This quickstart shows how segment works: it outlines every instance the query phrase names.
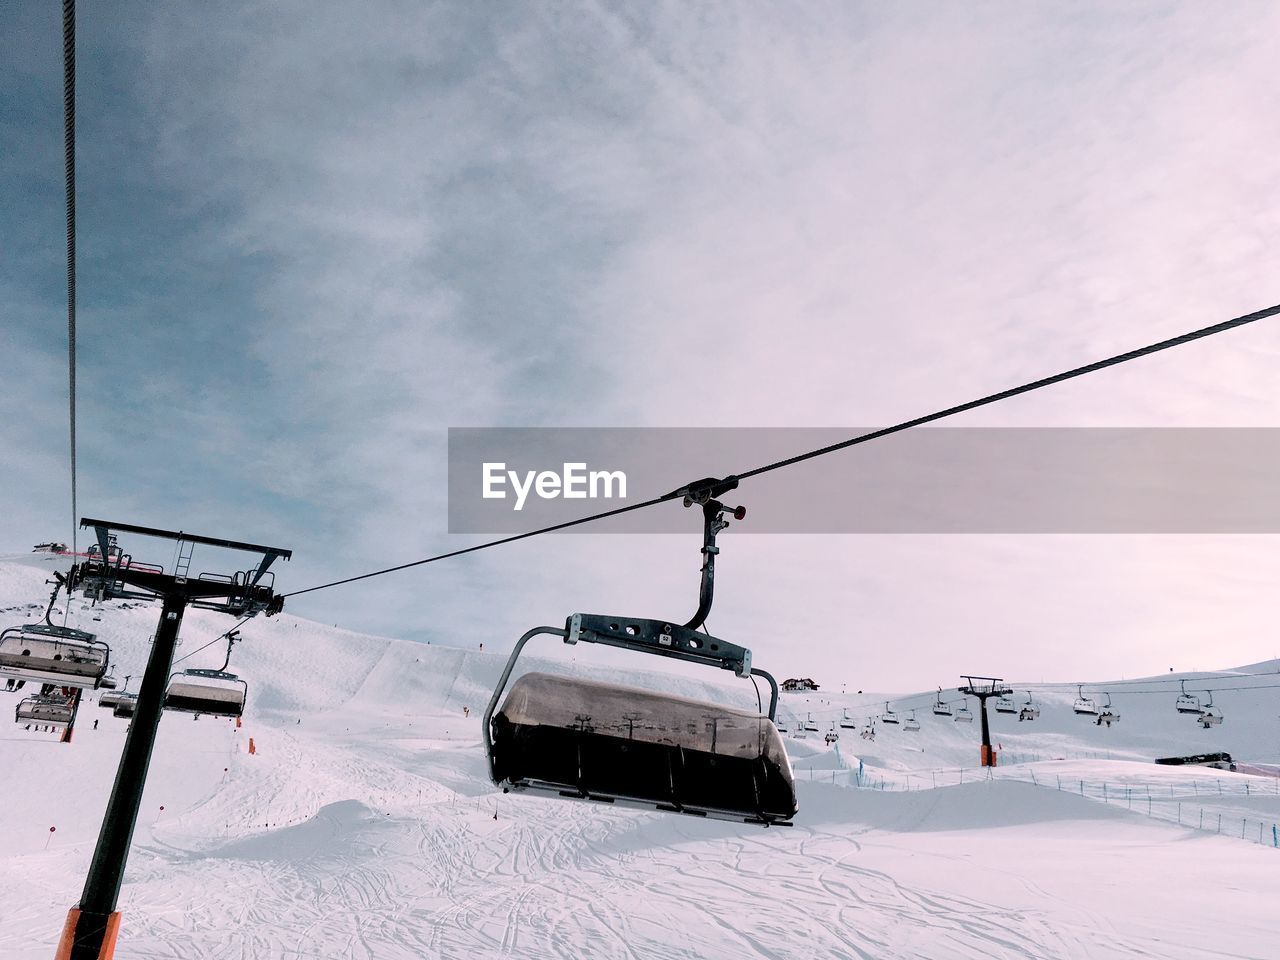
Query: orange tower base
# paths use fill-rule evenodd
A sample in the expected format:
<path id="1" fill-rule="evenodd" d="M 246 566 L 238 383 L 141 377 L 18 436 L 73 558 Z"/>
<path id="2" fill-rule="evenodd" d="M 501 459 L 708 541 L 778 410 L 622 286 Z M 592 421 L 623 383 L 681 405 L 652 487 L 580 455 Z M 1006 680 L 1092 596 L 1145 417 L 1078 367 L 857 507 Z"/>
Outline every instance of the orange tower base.
<path id="1" fill-rule="evenodd" d="M 993 767 L 997 766 L 997 751 L 992 747 L 984 745 L 980 747 L 981 755 L 981 766 L 986 767 Z"/>
<path id="2" fill-rule="evenodd" d="M 72 908 L 68 914 L 57 949 L 54 960 L 70 960 L 76 937 L 76 932 L 81 912 L 78 908 Z M 110 914 L 106 925 L 101 948 L 97 956 L 98 960 L 112 960 L 119 931 L 121 914 L 117 911 Z"/>

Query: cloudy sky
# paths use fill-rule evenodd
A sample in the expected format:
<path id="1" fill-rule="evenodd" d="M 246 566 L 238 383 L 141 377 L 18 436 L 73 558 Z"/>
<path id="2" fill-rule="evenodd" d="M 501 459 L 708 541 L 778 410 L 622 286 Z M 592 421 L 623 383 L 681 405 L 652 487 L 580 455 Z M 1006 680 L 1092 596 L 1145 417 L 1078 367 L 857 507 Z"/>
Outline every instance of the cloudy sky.
<path id="1" fill-rule="evenodd" d="M 288 590 L 477 542 L 446 533 L 445 437 L 448 426 L 874 426 L 900 420 L 1280 301 L 1280 115 L 1274 103 L 1280 12 L 1273 4 L 493 4 L 287 1 L 79 5 L 80 512 L 294 548 L 278 586 Z M 1280 654 L 1274 607 L 1280 544 L 1269 536 L 750 535 L 750 521 L 724 535 L 714 633 L 755 648 L 760 665 L 871 689 L 917 689 L 950 682 L 961 669 L 1024 679 L 1073 680 L 1252 662 Z M 70 536 L 66 425 L 60 16 L 55 4 L 0 5 L 0 553 Z M 447 643 L 509 643 L 526 627 L 581 610 L 683 619 L 696 601 L 697 528 L 686 536 L 558 536 L 297 599 L 291 611 L 358 629 Z M 1270 321 L 964 417 L 966 426 L 1280 426 L 1280 323 Z M 795 499 L 804 502 L 808 467 L 793 472 Z"/>

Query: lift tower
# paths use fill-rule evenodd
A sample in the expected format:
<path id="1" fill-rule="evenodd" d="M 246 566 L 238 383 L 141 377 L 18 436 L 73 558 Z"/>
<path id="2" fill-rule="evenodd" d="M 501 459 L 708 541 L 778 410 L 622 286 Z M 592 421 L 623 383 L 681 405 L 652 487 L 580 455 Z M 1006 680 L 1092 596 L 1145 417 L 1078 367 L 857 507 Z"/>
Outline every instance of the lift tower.
<path id="1" fill-rule="evenodd" d="M 120 922 L 117 901 L 165 697 L 165 690 L 183 614 L 188 606 L 214 610 L 245 618 L 263 611 L 269 616 L 281 611 L 284 599 L 273 592 L 274 576 L 269 569 L 276 558 L 291 559 L 291 550 L 91 519 L 81 519 L 81 527 L 93 527 L 99 549 L 95 555 L 72 567 L 67 583 L 68 593 L 77 588 L 96 600 L 131 599 L 162 601 L 162 612 L 79 905 L 69 911 L 55 960 L 111 960 Z M 110 551 L 111 531 L 177 542 L 175 569 L 167 574 L 161 566 L 136 562 L 122 550 Z M 201 573 L 198 577 L 188 577 L 191 554 L 197 544 L 260 555 L 256 567 L 229 575 Z"/>
<path id="2" fill-rule="evenodd" d="M 991 745 L 990 738 L 987 705 L 988 698 L 1009 696 L 1013 692 L 1011 688 L 1004 686 L 1001 678 L 975 677 L 965 675 L 967 684 L 958 688 L 958 692 L 980 699 L 981 731 L 982 744 L 980 754 L 981 766 L 994 768 L 997 764 L 997 756 Z"/>

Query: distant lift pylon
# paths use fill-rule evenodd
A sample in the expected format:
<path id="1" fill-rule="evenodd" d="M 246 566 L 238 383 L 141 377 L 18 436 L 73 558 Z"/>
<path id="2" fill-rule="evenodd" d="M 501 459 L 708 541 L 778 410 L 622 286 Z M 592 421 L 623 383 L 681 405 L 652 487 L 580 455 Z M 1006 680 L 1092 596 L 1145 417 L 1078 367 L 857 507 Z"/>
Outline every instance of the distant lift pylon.
<path id="1" fill-rule="evenodd" d="M 965 675 L 966 684 L 958 688 L 959 693 L 978 698 L 980 706 L 981 730 L 980 763 L 985 767 L 995 767 L 997 763 L 997 753 L 991 743 L 987 704 L 988 700 L 994 698 L 998 700 L 1010 697 L 1013 691 L 1003 684 L 1002 678 L 981 677 Z M 967 714 L 971 723 L 972 717 L 965 705 L 960 708 Z M 957 719 L 961 718 L 958 711 Z"/>
<path id="2" fill-rule="evenodd" d="M 527 792 L 766 825 L 788 825 L 797 810 L 794 775 L 775 721 L 779 686 L 770 674 L 753 666 L 749 649 L 700 632 L 713 600 L 716 534 L 729 525 L 726 514 L 741 521 L 746 509 L 725 507 L 717 498 L 737 486 L 737 478 L 702 480 L 683 489 L 685 507 L 700 506 L 704 520 L 703 563 L 698 611 L 688 623 L 578 613 L 568 617 L 563 628 L 544 626 L 531 629 L 518 640 L 484 714 L 482 728 L 492 781 L 505 791 Z M 541 673 L 524 674 L 502 698 L 523 648 L 538 635 L 558 636 L 567 644 L 595 643 L 727 670 L 741 678 L 762 677 L 771 688 L 767 713 L 618 685 Z"/>

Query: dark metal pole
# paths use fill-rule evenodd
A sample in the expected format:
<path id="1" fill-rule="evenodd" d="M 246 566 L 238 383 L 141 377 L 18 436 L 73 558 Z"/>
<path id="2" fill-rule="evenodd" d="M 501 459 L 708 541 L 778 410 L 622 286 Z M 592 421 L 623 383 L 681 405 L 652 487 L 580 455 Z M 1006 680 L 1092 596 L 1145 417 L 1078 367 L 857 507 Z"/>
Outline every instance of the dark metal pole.
<path id="1" fill-rule="evenodd" d="M 983 765 L 994 766 L 992 758 L 987 706 L 988 696 L 979 696 L 981 719 L 981 733 L 983 750 L 982 755 Z"/>
<path id="2" fill-rule="evenodd" d="M 702 505 L 704 516 L 704 543 L 702 549 L 704 560 L 702 565 L 698 607 L 694 615 L 684 626 L 690 629 L 695 630 L 702 626 L 712 606 L 714 591 L 715 558 L 719 551 L 716 545 L 716 537 L 720 527 L 720 512 L 723 508 L 719 501 L 711 500 Z"/>
<path id="3" fill-rule="evenodd" d="M 165 697 L 165 688 L 171 666 L 178 633 L 187 602 L 186 596 L 165 596 L 151 653 L 141 686 L 116 777 L 82 895 L 70 960 L 97 960 L 109 920 L 115 911 Z"/>
<path id="4" fill-rule="evenodd" d="M 72 692 L 72 714 L 69 724 L 64 728 L 60 743 L 71 743 L 76 719 L 78 715 L 78 710 L 81 703 L 83 692 L 82 688 L 75 688 Z"/>

